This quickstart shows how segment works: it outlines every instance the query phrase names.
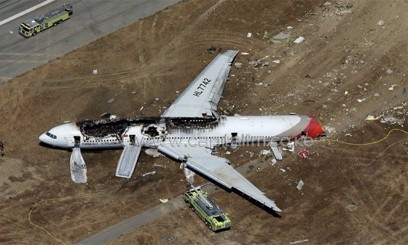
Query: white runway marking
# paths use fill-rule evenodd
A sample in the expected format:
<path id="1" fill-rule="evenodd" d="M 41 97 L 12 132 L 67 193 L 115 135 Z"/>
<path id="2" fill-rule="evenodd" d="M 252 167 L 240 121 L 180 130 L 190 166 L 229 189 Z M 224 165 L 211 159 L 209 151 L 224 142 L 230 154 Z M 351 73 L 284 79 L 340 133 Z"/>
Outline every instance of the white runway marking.
<path id="1" fill-rule="evenodd" d="M 5 24 L 13 20 L 22 16 L 39 8 L 51 3 L 55 1 L 56 0 L 47 0 L 30 8 L 19 13 L 4 20 L 0 21 L 0 26 Z"/>

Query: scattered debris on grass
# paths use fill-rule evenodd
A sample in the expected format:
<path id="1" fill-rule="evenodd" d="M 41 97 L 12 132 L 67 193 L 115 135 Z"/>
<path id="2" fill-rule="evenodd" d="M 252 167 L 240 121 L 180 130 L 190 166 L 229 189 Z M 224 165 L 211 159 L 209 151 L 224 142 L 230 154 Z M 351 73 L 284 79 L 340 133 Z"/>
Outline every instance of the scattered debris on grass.
<path id="1" fill-rule="evenodd" d="M 296 44 L 299 44 L 303 42 L 305 39 L 303 36 L 300 36 L 294 40 L 295 45 Z"/>
<path id="2" fill-rule="evenodd" d="M 304 243 L 309 242 L 309 239 L 305 239 L 301 240 L 295 241 L 289 243 L 290 245 L 294 245 Z"/>
<path id="3" fill-rule="evenodd" d="M 153 171 L 149 172 L 142 174 L 143 177 L 150 175 L 152 175 L 156 174 L 156 171 Z"/>
<path id="4" fill-rule="evenodd" d="M 300 191 L 303 187 L 304 185 L 304 183 L 301 179 L 298 183 L 296 188 L 298 188 L 296 189 Z"/>
<path id="5" fill-rule="evenodd" d="M 348 211 L 352 212 L 356 211 L 358 207 L 356 205 L 350 204 L 351 205 L 347 205 L 346 208 Z"/>
<path id="6" fill-rule="evenodd" d="M 301 158 L 307 158 L 307 156 L 311 153 L 307 150 L 305 149 L 299 152 L 298 153 L 297 155 Z"/>
<path id="7" fill-rule="evenodd" d="M 277 43 L 288 42 L 290 38 L 290 33 L 286 33 L 280 32 L 280 33 L 274 36 L 273 37 L 270 41 L 274 42 L 272 43 Z"/>
<path id="8" fill-rule="evenodd" d="M 164 199 L 159 199 L 161 203 L 166 203 L 170 200 L 166 198 Z"/>

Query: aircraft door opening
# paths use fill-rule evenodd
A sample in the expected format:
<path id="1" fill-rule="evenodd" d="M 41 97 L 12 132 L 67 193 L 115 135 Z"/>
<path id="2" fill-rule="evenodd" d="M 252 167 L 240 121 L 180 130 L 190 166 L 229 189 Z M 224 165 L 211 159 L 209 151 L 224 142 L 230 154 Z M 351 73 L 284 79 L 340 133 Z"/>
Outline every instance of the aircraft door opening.
<path id="1" fill-rule="evenodd" d="M 129 135 L 129 144 L 131 145 L 135 145 L 135 135 Z"/>
<path id="2" fill-rule="evenodd" d="M 236 149 L 238 146 L 238 133 L 236 132 L 232 132 L 231 135 L 231 147 L 232 149 Z"/>
<path id="3" fill-rule="evenodd" d="M 74 136 L 74 147 L 79 147 L 80 145 L 80 136 Z"/>

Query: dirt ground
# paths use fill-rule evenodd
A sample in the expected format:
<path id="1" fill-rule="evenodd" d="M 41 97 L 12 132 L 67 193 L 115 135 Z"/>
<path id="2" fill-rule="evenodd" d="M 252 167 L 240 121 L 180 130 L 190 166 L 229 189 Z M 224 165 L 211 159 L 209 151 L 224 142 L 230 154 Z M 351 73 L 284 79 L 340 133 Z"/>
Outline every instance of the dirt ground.
<path id="1" fill-rule="evenodd" d="M 0 87 L 1 119 L 0 138 L 5 144 L 5 156 L 0 159 L 0 244 L 57 244 L 59 240 L 67 244 L 72 244 L 124 219 L 159 204 L 159 198 L 173 198 L 184 191 L 186 183 L 177 163 L 165 158 L 153 158 L 143 153 L 132 180 L 126 181 L 113 177 L 120 151 L 91 152 L 84 154 L 88 169 L 88 185 L 78 185 L 71 181 L 69 171 L 69 152 L 45 148 L 38 145 L 38 135 L 62 122 L 98 118 L 103 112 L 110 112 L 122 117 L 159 116 L 215 55 L 206 50 L 213 46 L 219 51 L 230 49 L 241 50 L 235 63 L 243 63 L 241 68 L 233 68 L 218 110 L 223 114 L 260 115 L 296 113 L 317 116 L 330 133 L 327 139 L 316 143 L 309 149 L 312 153 L 307 160 L 285 152 L 284 160 L 253 175 L 249 178 L 283 209 L 282 218 L 276 218 L 234 193 L 219 191 L 212 195 L 232 219 L 233 227 L 229 232 L 213 233 L 188 209 L 179 210 L 116 240 L 111 244 L 212 244 L 221 242 L 227 244 L 288 244 L 292 242 L 311 244 L 408 244 L 408 187 L 407 180 L 408 146 L 407 119 L 408 24 L 408 1 L 382 1 L 384 0 L 332 2 L 321 7 L 325 1 L 307 0 L 189 0 L 149 17 L 23 75 Z M 258 155 L 263 148 L 242 148 L 227 157 L 238 166 L 250 160 L 271 161 Z M 365 120 L 368 115 L 388 117 L 403 125 Z M 279 43 L 270 40 L 279 32 L 290 32 L 290 39 Z M 256 67 L 249 62 L 260 59 L 267 65 Z M 300 179 L 306 184 L 300 191 L 295 188 Z M 306 39 L 300 44 L 292 43 L 299 35 Z M 142 174 L 156 169 L 156 174 L 143 177 Z M 351 145 L 376 141 L 385 138 L 375 144 Z M 92 69 L 98 69 L 98 75 L 92 75 Z"/>

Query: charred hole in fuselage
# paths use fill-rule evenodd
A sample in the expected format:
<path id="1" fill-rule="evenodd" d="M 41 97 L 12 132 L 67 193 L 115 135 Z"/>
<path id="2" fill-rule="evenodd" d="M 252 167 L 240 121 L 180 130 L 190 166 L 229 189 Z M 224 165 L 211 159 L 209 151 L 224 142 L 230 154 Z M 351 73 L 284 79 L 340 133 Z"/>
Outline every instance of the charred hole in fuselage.
<path id="1" fill-rule="evenodd" d="M 77 122 L 77 125 L 84 136 L 85 140 L 93 137 L 96 138 L 102 138 L 111 136 L 115 137 L 120 141 L 126 129 L 131 126 L 141 125 L 143 126 L 142 133 L 151 137 L 165 136 L 169 130 L 173 129 L 184 130 L 206 128 L 214 128 L 220 123 L 219 118 L 171 118 L 149 117 L 144 118 L 124 119 L 117 118 L 109 119 L 111 118 L 106 118 L 99 120 L 89 120 Z"/>
<path id="2" fill-rule="evenodd" d="M 96 137 L 100 138 L 112 135 L 116 135 L 117 137 L 121 137 L 124 132 L 129 126 L 141 124 L 146 124 L 157 123 L 157 118 L 128 119 L 119 119 L 110 119 L 92 120 L 82 121 L 77 123 L 77 125 L 80 129 L 81 133 L 85 136 Z"/>
<path id="3" fill-rule="evenodd" d="M 159 128 L 155 125 L 151 125 L 147 126 L 147 127 L 143 129 L 143 133 L 149 135 L 151 137 L 155 137 L 161 134 L 159 133 L 158 129 Z"/>

